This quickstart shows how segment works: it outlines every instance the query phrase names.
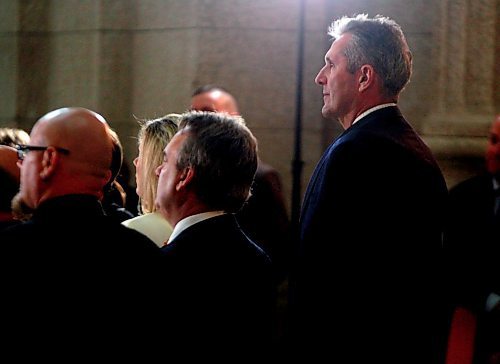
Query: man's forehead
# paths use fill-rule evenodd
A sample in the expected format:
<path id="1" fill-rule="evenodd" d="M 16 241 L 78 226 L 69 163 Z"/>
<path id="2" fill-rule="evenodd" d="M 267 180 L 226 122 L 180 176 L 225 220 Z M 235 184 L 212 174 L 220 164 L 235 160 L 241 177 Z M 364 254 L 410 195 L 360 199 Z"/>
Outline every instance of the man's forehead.
<path id="1" fill-rule="evenodd" d="M 327 53 L 327 57 L 329 55 L 333 56 L 334 54 L 338 54 L 338 52 L 344 49 L 349 41 L 349 40 L 352 34 L 346 33 L 335 39 Z"/>
<path id="2" fill-rule="evenodd" d="M 166 146 L 164 150 L 166 154 L 166 152 L 170 152 L 177 149 L 185 138 L 186 137 L 186 133 L 183 133 L 179 132 L 175 134 L 170 141 Z"/>

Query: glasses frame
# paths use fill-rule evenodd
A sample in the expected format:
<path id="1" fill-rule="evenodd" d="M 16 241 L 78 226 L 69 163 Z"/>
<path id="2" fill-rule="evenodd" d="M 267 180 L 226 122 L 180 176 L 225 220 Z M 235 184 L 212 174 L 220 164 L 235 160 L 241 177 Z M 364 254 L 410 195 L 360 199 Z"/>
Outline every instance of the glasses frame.
<path id="1" fill-rule="evenodd" d="M 17 154 L 18 160 L 23 161 L 27 153 L 31 151 L 42 151 L 46 150 L 50 147 L 52 147 L 58 151 L 64 154 L 69 155 L 70 151 L 64 148 L 51 146 L 38 146 L 21 144 L 17 144 L 15 148 L 17 152 Z"/>

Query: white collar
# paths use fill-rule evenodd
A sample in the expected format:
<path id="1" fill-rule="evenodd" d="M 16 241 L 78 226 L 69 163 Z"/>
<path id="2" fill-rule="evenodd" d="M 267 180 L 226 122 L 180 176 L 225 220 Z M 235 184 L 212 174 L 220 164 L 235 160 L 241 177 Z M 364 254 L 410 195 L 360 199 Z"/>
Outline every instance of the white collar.
<path id="1" fill-rule="evenodd" d="M 369 114 L 383 108 L 394 106 L 398 106 L 397 105 L 396 103 L 384 103 L 386 104 L 381 104 L 373 107 L 365 111 L 357 117 L 355 119 L 351 125 L 351 126 L 355 124 L 355 123 Z"/>
<path id="2" fill-rule="evenodd" d="M 206 212 L 197 214 L 186 217 L 179 221 L 175 226 L 168 240 L 167 245 L 174 239 L 183 231 L 189 227 L 195 224 L 210 218 L 225 214 L 225 211 L 210 211 Z"/>

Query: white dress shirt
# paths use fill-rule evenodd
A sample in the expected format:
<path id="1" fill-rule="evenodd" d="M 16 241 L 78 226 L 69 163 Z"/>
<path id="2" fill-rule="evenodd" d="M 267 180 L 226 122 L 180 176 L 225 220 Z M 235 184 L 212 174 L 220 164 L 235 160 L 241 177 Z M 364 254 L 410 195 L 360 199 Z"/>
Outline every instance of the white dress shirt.
<path id="1" fill-rule="evenodd" d="M 225 214 L 225 211 L 211 211 L 189 216 L 179 221 L 175 226 L 172 233 L 169 238 L 167 244 L 169 243 L 183 231 L 187 228 L 195 224 L 205 220 L 211 218 Z"/>

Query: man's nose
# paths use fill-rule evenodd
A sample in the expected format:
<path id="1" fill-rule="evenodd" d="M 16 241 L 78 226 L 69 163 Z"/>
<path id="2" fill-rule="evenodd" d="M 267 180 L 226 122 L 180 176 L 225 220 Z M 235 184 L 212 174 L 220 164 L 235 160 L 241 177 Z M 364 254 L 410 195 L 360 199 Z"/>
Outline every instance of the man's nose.
<path id="1" fill-rule="evenodd" d="M 318 73 L 315 78 L 315 83 L 321 86 L 325 84 L 326 84 L 326 78 L 324 76 L 323 72 L 324 68 L 322 68 Z"/>

